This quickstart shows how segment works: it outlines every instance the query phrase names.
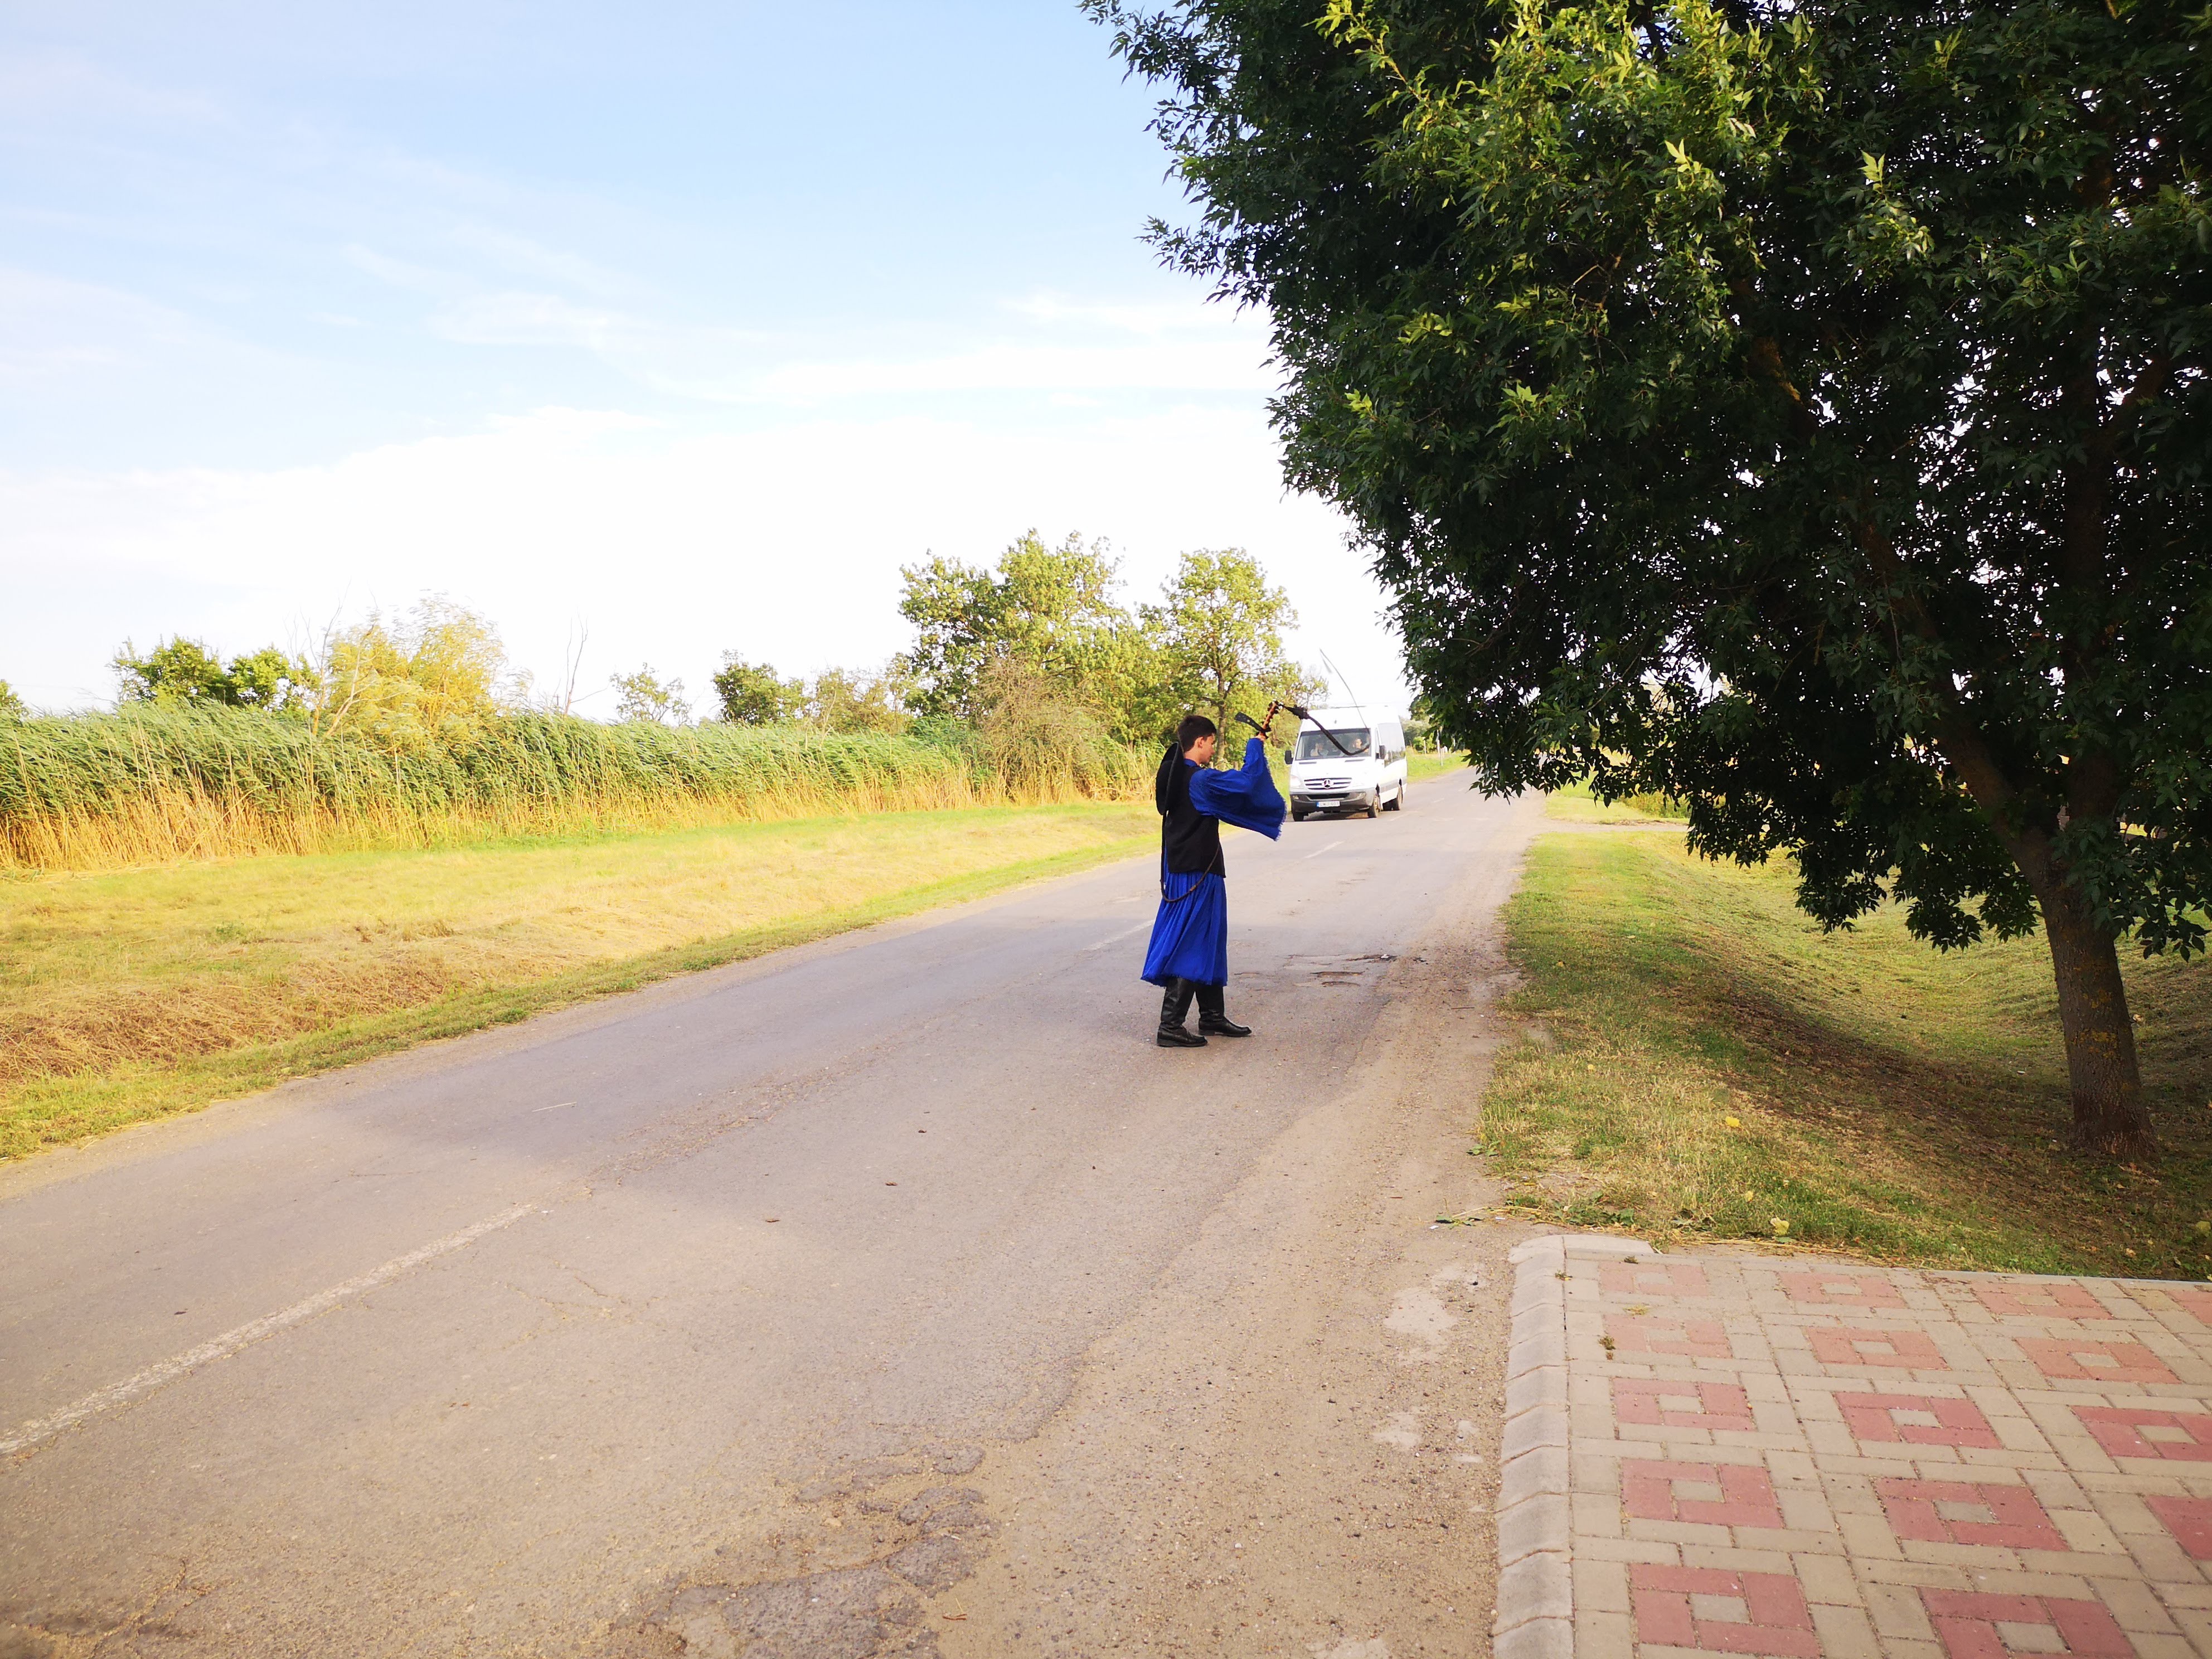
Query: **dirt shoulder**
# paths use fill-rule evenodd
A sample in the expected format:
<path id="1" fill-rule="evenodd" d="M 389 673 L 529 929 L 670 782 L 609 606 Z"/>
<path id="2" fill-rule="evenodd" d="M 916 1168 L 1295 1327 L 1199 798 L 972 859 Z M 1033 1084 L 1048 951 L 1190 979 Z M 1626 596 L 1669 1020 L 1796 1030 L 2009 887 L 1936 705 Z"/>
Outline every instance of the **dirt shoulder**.
<path id="1" fill-rule="evenodd" d="M 1507 857 L 1461 886 L 1423 943 L 1390 970 L 1383 1012 L 1343 1094 L 1304 1115 L 1263 1157 L 1134 1317 L 1090 1354 L 1072 1397 L 1030 1440 L 994 1453 L 975 1478 L 998 1525 L 987 1560 L 928 1606 L 927 1625 L 948 1656 L 1152 1652 L 1356 1656 L 1487 1654 L 1494 1550 L 1491 1529 L 1510 1285 L 1504 1255 L 1528 1229 L 1437 1224 L 1497 1197 L 1468 1148 L 1498 1034 L 1492 1008 L 1506 973 L 1496 918 L 1516 872 Z M 1500 833 L 1524 842 L 1536 822 L 1533 805 Z"/>

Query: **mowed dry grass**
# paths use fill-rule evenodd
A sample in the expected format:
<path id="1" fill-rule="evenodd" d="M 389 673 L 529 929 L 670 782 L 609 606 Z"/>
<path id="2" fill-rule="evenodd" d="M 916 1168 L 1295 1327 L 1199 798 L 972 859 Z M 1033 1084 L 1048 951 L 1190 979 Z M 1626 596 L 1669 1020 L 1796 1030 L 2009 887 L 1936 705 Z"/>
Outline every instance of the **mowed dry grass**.
<path id="1" fill-rule="evenodd" d="M 1157 832 L 1149 804 L 992 808 L 835 817 L 450 848 L 248 859 L 118 872 L 15 878 L 0 883 L 0 1156 L 12 1156 L 420 1040 L 523 1016 L 536 1010 L 1141 849 Z"/>
<path id="2" fill-rule="evenodd" d="M 1501 1054 L 1482 1109 L 1481 1143 L 1524 1208 L 1569 1224 L 1622 1227 L 1656 1240 L 1720 1237 L 1781 1241 L 1903 1261 L 1991 1269 L 2212 1277 L 2212 962 L 2124 958 L 2151 1108 L 2165 1150 L 2157 1162 L 2127 1167 L 2079 1158 L 2061 1146 L 2069 1108 L 2047 949 L 2039 936 L 1943 956 L 1909 936 L 1897 911 L 1879 912 L 1850 933 L 1826 934 L 1794 907 L 1788 862 L 1753 871 L 1696 860 L 1665 831 L 1595 830 L 1553 834 L 1539 842 L 1507 915 L 1510 952 L 1526 982 L 1507 1004 L 1533 1038 Z"/>

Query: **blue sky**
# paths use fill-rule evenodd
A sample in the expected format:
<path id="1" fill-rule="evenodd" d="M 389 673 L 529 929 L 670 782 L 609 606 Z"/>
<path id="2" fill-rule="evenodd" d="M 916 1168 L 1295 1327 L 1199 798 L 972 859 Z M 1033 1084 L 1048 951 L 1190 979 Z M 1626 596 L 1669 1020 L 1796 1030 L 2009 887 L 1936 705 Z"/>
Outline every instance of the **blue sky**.
<path id="1" fill-rule="evenodd" d="M 1264 420 L 1266 331 L 1159 268 L 1138 234 L 1146 215 L 1182 211 L 1144 122 L 1151 101 L 1071 3 L 763 6 L 100 4 L 0 5 L 0 566 L 14 599 L 0 617 L 0 675 L 52 708 L 103 700 L 116 644 L 181 629 L 228 649 L 304 641 L 331 619 L 443 591 L 492 615 L 543 684 L 574 629 L 589 627 L 585 684 L 647 660 L 700 688 L 724 648 L 772 659 L 788 672 L 878 661 L 902 645 L 896 567 L 932 550 L 983 560 L 1027 526 L 1109 538 L 1141 596 L 1187 546 L 1248 545 L 1291 588 L 1308 660 L 1326 648 L 1371 700 L 1402 696 L 1376 591 L 1325 509 L 1284 497 Z"/>

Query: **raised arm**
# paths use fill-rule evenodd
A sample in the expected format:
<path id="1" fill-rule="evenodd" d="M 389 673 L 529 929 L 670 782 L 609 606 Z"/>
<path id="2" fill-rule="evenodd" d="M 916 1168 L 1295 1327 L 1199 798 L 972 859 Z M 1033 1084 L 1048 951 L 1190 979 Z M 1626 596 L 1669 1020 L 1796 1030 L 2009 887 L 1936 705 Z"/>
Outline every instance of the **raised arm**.
<path id="1" fill-rule="evenodd" d="M 1255 737 L 1248 740 L 1243 764 L 1234 772 L 1200 769 L 1191 776 L 1191 797 L 1194 806 L 1200 811 L 1273 838 L 1278 837 L 1286 812 L 1285 804 L 1272 777 L 1263 742 Z"/>

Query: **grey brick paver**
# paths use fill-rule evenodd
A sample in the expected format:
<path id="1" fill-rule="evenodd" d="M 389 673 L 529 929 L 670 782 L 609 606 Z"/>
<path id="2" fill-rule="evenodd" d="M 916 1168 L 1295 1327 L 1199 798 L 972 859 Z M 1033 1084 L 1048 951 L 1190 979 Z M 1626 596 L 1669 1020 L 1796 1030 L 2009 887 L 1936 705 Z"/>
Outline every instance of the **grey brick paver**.
<path id="1" fill-rule="evenodd" d="M 1794 1558 L 1792 1565 L 1810 1603 L 1863 1607 L 1866 1598 L 1856 1572 L 1846 1557 L 1808 1554 Z"/>
<path id="2" fill-rule="evenodd" d="M 2099 1580 L 2095 1589 L 2124 1631 L 2178 1634 L 2179 1628 L 2154 1592 L 2151 1586 L 2140 1581 Z"/>
<path id="3" fill-rule="evenodd" d="M 1882 1659 L 1883 1649 L 1865 1612 L 1860 1607 L 1815 1603 L 1810 1608 L 1826 1659 Z"/>
<path id="4" fill-rule="evenodd" d="M 1957 1567 L 1894 1559 L 1868 1559 L 1854 1562 L 1863 1581 L 1870 1585 L 1879 1583 L 1892 1586 L 1917 1586 L 1938 1589 L 1966 1589 L 1977 1587 L 1984 1574 L 1971 1574 Z"/>
<path id="5" fill-rule="evenodd" d="M 2212 1613 L 2198 1610 L 2176 1610 L 2177 1622 L 2196 1651 L 2212 1659 Z"/>
<path id="6" fill-rule="evenodd" d="M 1924 1273 L 1713 1249 L 1660 1255 L 1631 1240 L 1541 1239 L 1519 1248 L 1498 1528 L 1504 1563 L 1494 1646 L 1499 1659 L 1711 1659 L 1716 1652 L 1806 1659 L 2212 1659 L 2212 1287 L 2091 1278 Z"/>
<path id="7" fill-rule="evenodd" d="M 1866 1601 L 1873 1625 L 1884 1638 L 1933 1639 L 1934 1632 L 1920 1597 L 1906 1587 L 1875 1582 L 1866 1586 Z"/>

